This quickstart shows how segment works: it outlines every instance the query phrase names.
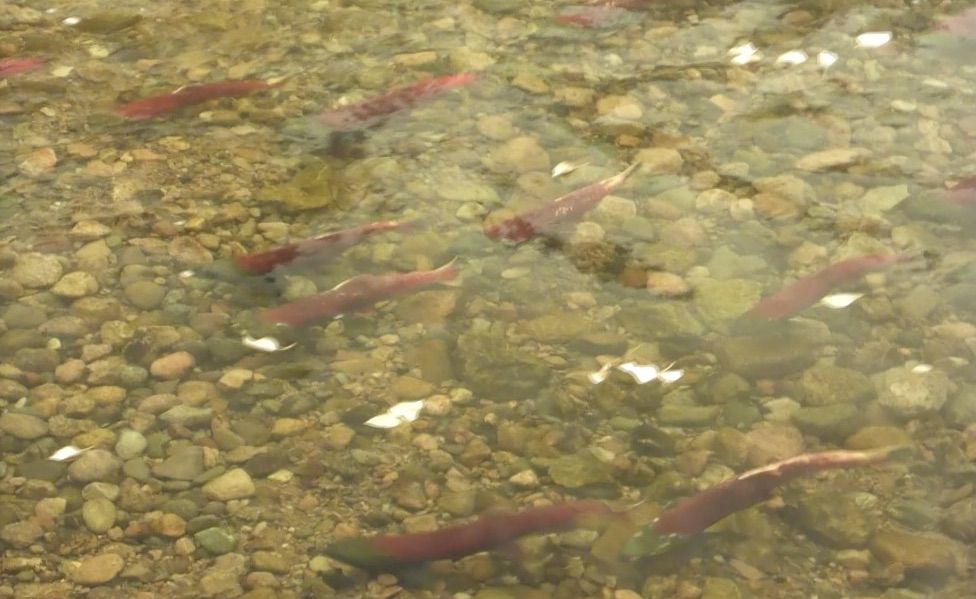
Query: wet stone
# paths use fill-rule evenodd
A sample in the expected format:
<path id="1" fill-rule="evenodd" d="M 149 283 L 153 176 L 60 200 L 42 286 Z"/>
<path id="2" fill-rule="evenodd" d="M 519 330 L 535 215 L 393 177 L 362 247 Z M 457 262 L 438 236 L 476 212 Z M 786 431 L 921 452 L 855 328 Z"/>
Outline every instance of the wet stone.
<path id="1" fill-rule="evenodd" d="M 834 490 L 822 489 L 808 495 L 804 495 L 798 504 L 799 522 L 809 533 L 837 547 L 862 547 L 868 542 L 878 523 L 878 512 L 862 507 L 859 493 L 838 493 Z"/>
<path id="2" fill-rule="evenodd" d="M 733 372 L 747 378 L 778 378 L 787 376 L 805 368 L 814 362 L 817 357 L 814 344 L 805 336 L 785 334 L 773 336 L 751 336 L 722 338 L 718 341 L 715 350 L 721 364 Z"/>
<path id="3" fill-rule="evenodd" d="M 209 499 L 220 501 L 245 498 L 253 495 L 255 491 L 255 486 L 249 474 L 243 469 L 235 468 L 211 480 L 204 485 L 202 490 Z"/>
<path id="4" fill-rule="evenodd" d="M 116 509 L 114 504 L 106 498 L 97 498 L 85 502 L 82 507 L 82 517 L 86 527 L 92 532 L 98 534 L 106 532 L 115 524 L 116 518 Z"/>
<path id="5" fill-rule="evenodd" d="M 100 448 L 96 448 L 85 452 L 68 467 L 68 473 L 72 480 L 79 482 L 108 481 L 115 480 L 123 463 L 109 451 Z"/>
<path id="6" fill-rule="evenodd" d="M 190 428 L 194 428 L 206 426 L 210 423 L 213 413 L 211 408 L 196 407 L 185 405 L 177 405 L 167 410 L 159 416 L 159 419 L 170 424 L 176 424 Z"/>
<path id="7" fill-rule="evenodd" d="M 124 460 L 127 460 L 141 455 L 146 450 L 147 443 L 146 437 L 141 433 L 130 429 L 126 429 L 119 433 L 118 439 L 115 446 L 115 451 L 118 456 Z"/>
<path id="8" fill-rule="evenodd" d="M 179 448 L 162 462 L 152 467 L 152 474 L 156 477 L 175 480 L 192 480 L 204 472 L 204 461 L 203 450 L 199 447 L 189 446 Z"/>
<path id="9" fill-rule="evenodd" d="M 612 483 L 613 478 L 607 466 L 598 460 L 589 451 L 582 451 L 572 455 L 568 455 L 552 460 L 549 465 L 549 475 L 555 484 L 572 489 L 593 485 Z"/>
<path id="10" fill-rule="evenodd" d="M 799 381 L 805 405 L 824 405 L 834 403 L 858 403 L 871 399 L 875 393 L 875 389 L 869 378 L 860 372 L 846 368 L 830 365 L 814 365 L 803 373 Z"/>
<path id="11" fill-rule="evenodd" d="M 48 431 L 48 424 L 42 419 L 30 414 L 11 412 L 7 412 L 0 415 L 0 431 L 19 439 L 32 440 L 46 435 Z"/>
<path id="12" fill-rule="evenodd" d="M 83 297 L 97 293 L 99 289 L 99 285 L 97 280 L 92 274 L 82 271 L 75 271 L 65 275 L 52 287 L 51 291 L 56 295 L 67 298 L 78 298 Z"/>
<path id="13" fill-rule="evenodd" d="M 864 417 L 861 409 L 856 406 L 848 404 L 832 404 L 827 406 L 815 407 L 804 407 L 795 411 L 792 416 L 793 423 L 805 433 L 813 435 L 822 439 L 841 440 L 851 435 L 861 426 Z"/>
<path id="14" fill-rule="evenodd" d="M 951 574 L 964 575 L 967 563 L 967 550 L 962 544 L 940 533 L 925 533 L 894 526 L 883 528 L 875 534 L 870 543 L 870 549 L 877 559 L 884 565 L 898 564 L 909 573 L 932 574 Z"/>
<path id="15" fill-rule="evenodd" d="M 233 551 L 236 545 L 236 540 L 234 536 L 221 528 L 211 527 L 198 532 L 193 536 L 195 543 L 212 555 L 223 555 Z"/>
<path id="16" fill-rule="evenodd" d="M 22 521 L 7 524 L 0 529 L 0 539 L 12 546 L 18 548 L 24 548 L 28 547 L 39 539 L 43 534 L 43 529 L 36 523 L 32 521 Z"/>
<path id="17" fill-rule="evenodd" d="M 96 586 L 112 581 L 123 569 L 125 562 L 122 557 L 114 553 L 107 553 L 83 558 L 69 574 L 69 578 L 75 583 L 87 586 Z"/>
<path id="18" fill-rule="evenodd" d="M 149 370 L 151 375 L 157 378 L 167 380 L 182 378 L 195 364 L 195 358 L 191 353 L 184 351 L 179 351 L 158 358 L 151 363 Z"/>
<path id="19" fill-rule="evenodd" d="M 19 256 L 12 271 L 13 280 L 24 287 L 33 289 L 48 287 L 55 284 L 61 277 L 63 273 L 63 267 L 57 257 L 49 254 L 33 253 L 27 253 Z"/>
<path id="20" fill-rule="evenodd" d="M 945 510 L 942 525 L 943 530 L 949 535 L 961 541 L 971 543 L 976 541 L 976 497 L 968 497 L 952 504 Z"/>
<path id="21" fill-rule="evenodd" d="M 123 292 L 125 297 L 130 303 L 139 308 L 148 310 L 156 308 L 161 304 L 166 292 L 166 288 L 152 281 L 144 280 L 131 283 L 125 287 Z"/>

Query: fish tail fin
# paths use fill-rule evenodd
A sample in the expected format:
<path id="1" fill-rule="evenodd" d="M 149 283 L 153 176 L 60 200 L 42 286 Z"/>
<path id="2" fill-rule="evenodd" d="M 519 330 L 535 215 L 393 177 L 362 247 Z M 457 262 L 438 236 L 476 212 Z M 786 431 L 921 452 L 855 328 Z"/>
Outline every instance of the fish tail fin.
<path id="1" fill-rule="evenodd" d="M 612 189 L 622 184 L 641 164 L 640 162 L 634 162 L 621 172 L 601 182 L 608 188 Z"/>
<path id="2" fill-rule="evenodd" d="M 455 279 L 460 274 L 460 270 L 458 266 L 459 259 L 456 255 L 450 261 L 431 272 L 435 275 L 435 279 L 439 281 L 449 281 Z"/>

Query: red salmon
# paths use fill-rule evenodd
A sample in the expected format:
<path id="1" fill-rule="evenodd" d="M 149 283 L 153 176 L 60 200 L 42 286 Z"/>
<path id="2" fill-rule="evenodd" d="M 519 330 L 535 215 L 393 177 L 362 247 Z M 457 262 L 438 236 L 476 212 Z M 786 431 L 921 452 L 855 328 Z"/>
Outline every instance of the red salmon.
<path id="1" fill-rule="evenodd" d="M 367 236 L 381 232 L 397 229 L 406 225 L 397 221 L 380 221 L 330 233 L 310 239 L 259 252 L 235 256 L 233 260 L 235 265 L 252 274 L 265 274 L 277 267 L 290 263 L 300 258 L 313 256 L 325 260 L 332 259 Z"/>
<path id="2" fill-rule="evenodd" d="M 815 273 L 804 277 L 759 301 L 745 316 L 777 320 L 787 319 L 816 303 L 837 286 L 854 280 L 868 272 L 906 260 L 910 257 L 903 254 L 875 254 L 839 261 Z"/>
<path id="3" fill-rule="evenodd" d="M 573 191 L 546 204 L 495 224 L 485 225 L 484 234 L 491 239 L 503 238 L 515 242 L 527 241 L 540 232 L 543 232 L 562 222 L 575 220 L 594 207 L 613 190 L 622 184 L 640 163 L 634 163 L 626 169 L 614 176 Z"/>
<path id="4" fill-rule="evenodd" d="M 435 270 L 379 275 L 364 274 L 355 276 L 339 284 L 327 291 L 259 312 L 257 316 L 262 321 L 289 325 L 295 327 L 354 311 L 368 308 L 378 301 L 406 293 L 419 287 L 455 279 L 459 272 L 454 260 Z"/>
<path id="5" fill-rule="evenodd" d="M 383 94 L 351 104 L 326 111 L 316 116 L 315 120 L 337 131 L 350 131 L 368 127 L 397 112 L 408 110 L 422 101 L 436 97 L 446 91 L 472 83 L 477 77 L 472 73 L 460 73 L 420 81 L 411 85 L 396 88 Z"/>
<path id="6" fill-rule="evenodd" d="M 211 99 L 229 97 L 243 97 L 255 92 L 276 87 L 283 85 L 283 80 L 272 83 L 261 80 L 230 80 L 226 81 L 180 87 L 172 92 L 146 97 L 117 107 L 112 111 L 119 116 L 136 120 L 150 119 L 183 107 L 204 102 Z"/>
<path id="7" fill-rule="evenodd" d="M 0 59 L 0 79 L 1 79 L 28 72 L 41 68 L 44 64 L 44 59 L 33 57 L 25 57 L 23 58 L 11 57 L 9 58 Z"/>

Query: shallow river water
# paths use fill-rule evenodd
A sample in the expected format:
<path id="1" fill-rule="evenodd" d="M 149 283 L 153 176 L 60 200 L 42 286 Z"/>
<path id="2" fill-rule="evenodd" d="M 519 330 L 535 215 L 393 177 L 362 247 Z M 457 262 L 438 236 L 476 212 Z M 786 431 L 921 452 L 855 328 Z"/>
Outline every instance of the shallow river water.
<path id="1" fill-rule="evenodd" d="M 915 1 L 423 0 L 11 1 L 0 4 L 0 598 L 116 597 L 510 599 L 975 598 L 976 485 L 976 161 L 976 8 L 957 2 Z M 874 464 L 810 473 L 748 500 L 724 494 L 681 513 L 685 534 L 659 534 L 676 503 L 751 470 L 812 452 L 887 450 L 900 449 Z"/>

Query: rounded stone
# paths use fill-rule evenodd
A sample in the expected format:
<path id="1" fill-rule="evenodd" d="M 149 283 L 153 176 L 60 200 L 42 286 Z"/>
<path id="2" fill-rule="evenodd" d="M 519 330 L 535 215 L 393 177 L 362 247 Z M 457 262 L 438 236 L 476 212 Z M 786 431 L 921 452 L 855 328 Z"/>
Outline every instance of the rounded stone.
<path id="1" fill-rule="evenodd" d="M 75 271 L 65 275 L 52 287 L 51 291 L 58 296 L 69 298 L 79 298 L 96 294 L 100 288 L 97 280 L 92 274 L 82 271 Z"/>
<path id="2" fill-rule="evenodd" d="M 57 257 L 49 254 L 33 253 L 27 253 L 19 256 L 12 271 L 13 280 L 27 288 L 45 288 L 55 284 L 61 277 L 63 273 L 63 268 Z"/>
<path id="3" fill-rule="evenodd" d="M 80 561 L 77 566 L 70 574 L 70 578 L 74 583 L 89 586 L 97 586 L 112 581 L 122 570 L 125 564 L 124 559 L 118 555 L 111 552 L 86 558 Z"/>
<path id="4" fill-rule="evenodd" d="M 126 286 L 123 293 L 125 297 L 130 303 L 139 308 L 148 310 L 157 308 L 161 303 L 166 293 L 166 289 L 152 281 L 144 280 L 134 282 Z"/>
<path id="5" fill-rule="evenodd" d="M 150 366 L 150 373 L 155 377 L 160 379 L 169 380 L 180 378 L 195 365 L 195 359 L 193 355 L 185 351 L 179 351 L 161 357 L 152 362 Z"/>
<path id="6" fill-rule="evenodd" d="M 76 482 L 110 481 L 115 479 L 122 465 L 121 461 L 110 452 L 104 449 L 97 448 L 83 453 L 78 459 L 69 466 L 68 471 L 69 477 Z"/>
<path id="7" fill-rule="evenodd" d="M 210 499 L 218 501 L 226 501 L 244 498 L 252 496 L 255 491 L 255 486 L 249 474 L 244 469 L 234 468 L 206 483 L 202 488 L 206 496 Z"/>
<path id="8" fill-rule="evenodd" d="M 146 438 L 142 433 L 127 428 L 120 433 L 115 446 L 115 451 L 118 456 L 124 460 L 127 460 L 142 455 L 146 448 L 147 444 Z"/>
<path id="9" fill-rule="evenodd" d="M 103 498 L 95 498 L 85 502 L 82 507 L 82 517 L 86 527 L 92 532 L 98 534 L 106 532 L 115 524 L 117 513 L 115 505 L 107 499 Z"/>
<path id="10" fill-rule="evenodd" d="M 32 440 L 46 435 L 48 431 L 48 426 L 46 422 L 37 416 L 22 413 L 8 412 L 0 415 L 0 431 L 19 439 Z"/>

